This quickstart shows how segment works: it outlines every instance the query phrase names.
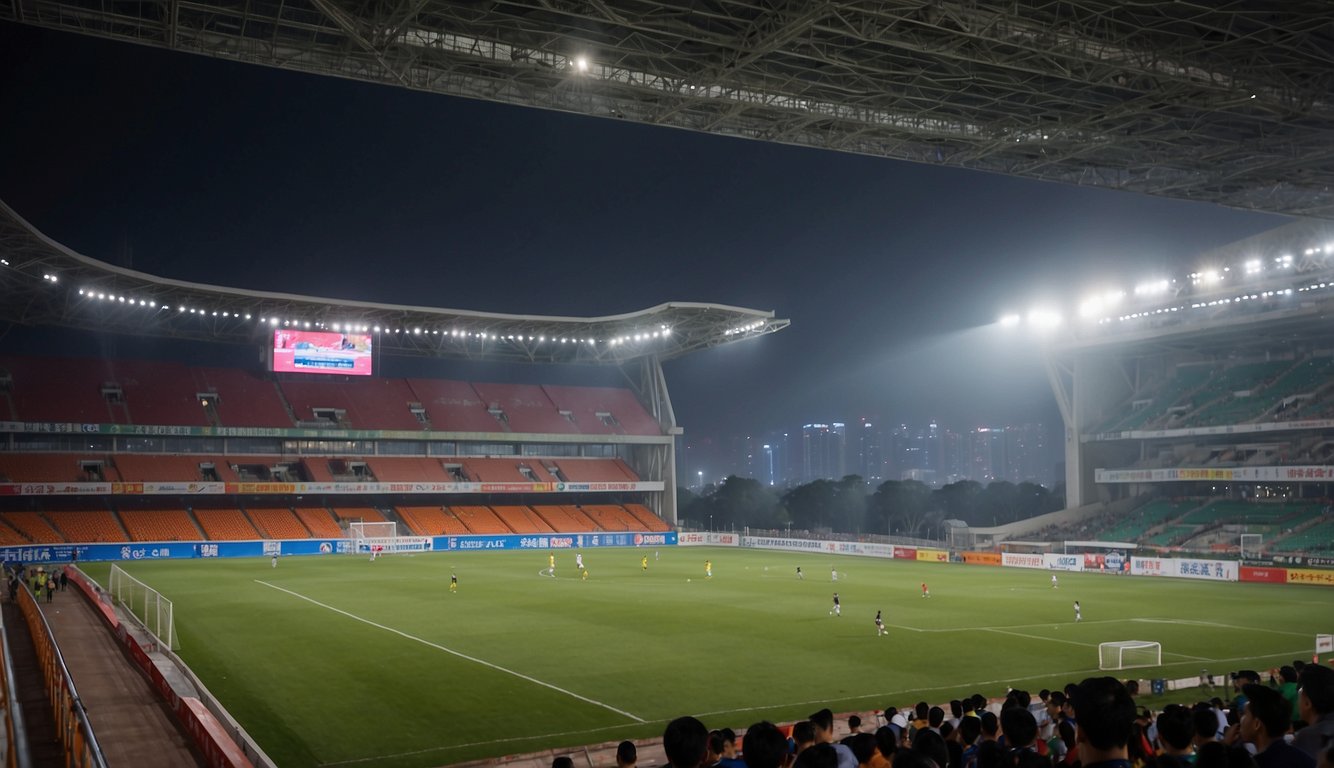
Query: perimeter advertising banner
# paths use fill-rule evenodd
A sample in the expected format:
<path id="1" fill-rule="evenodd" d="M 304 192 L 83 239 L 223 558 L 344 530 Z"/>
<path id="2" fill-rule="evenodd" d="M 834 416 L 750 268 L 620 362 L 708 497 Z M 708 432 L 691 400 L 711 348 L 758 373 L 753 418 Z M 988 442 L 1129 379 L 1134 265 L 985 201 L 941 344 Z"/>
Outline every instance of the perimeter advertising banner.
<path id="1" fill-rule="evenodd" d="M 949 562 L 949 552 L 945 550 L 917 548 L 916 553 L 916 558 L 918 561 L 939 562 Z"/>
<path id="2" fill-rule="evenodd" d="M 1334 571 L 1326 571 L 1307 569 L 1291 569 L 1286 569 L 1287 583 L 1292 584 L 1305 584 L 1325 586 L 1334 586 Z"/>
<path id="3" fill-rule="evenodd" d="M 963 561 L 968 564 L 998 566 L 1002 566 L 1002 557 L 1000 553 L 990 552 L 962 552 Z"/>
<path id="4" fill-rule="evenodd" d="M 1312 465 L 1290 466 L 1217 468 L 1189 467 L 1151 469 L 1095 469 L 1095 483 L 1132 484 L 1190 481 L 1249 482 L 1326 482 L 1334 479 L 1334 467 Z M 1289 430 L 1295 428 L 1285 421 L 1282 426 Z"/>
<path id="5" fill-rule="evenodd" d="M 659 491 L 665 489 L 662 481 L 641 481 L 637 482 L 504 482 L 496 483 L 454 482 L 390 483 L 368 482 L 154 482 L 132 483 L 0 483 L 0 496 L 126 495 L 214 495 L 370 494 L 571 493 L 597 493 Z"/>
<path id="6" fill-rule="evenodd" d="M 1002 565 L 1006 567 L 1014 567 L 1038 569 L 1045 569 L 1047 566 L 1043 554 L 1017 553 L 1006 552 L 1002 554 Z"/>
<path id="7" fill-rule="evenodd" d="M 1057 554 L 1047 553 L 1042 556 L 1046 568 L 1050 570 L 1073 571 L 1083 571 L 1085 568 L 1084 556 L 1081 554 Z"/>
<path id="8" fill-rule="evenodd" d="M 1240 566 L 1239 580 L 1243 582 L 1288 583 L 1287 569 L 1281 568 L 1275 568 Z"/>
<path id="9" fill-rule="evenodd" d="M 1144 575 L 1224 581 L 1239 581 L 1239 564 L 1235 561 L 1206 560 L 1183 558 L 1151 558 L 1131 557 L 1131 573 L 1135 575 Z"/>
<path id="10" fill-rule="evenodd" d="M 900 559 L 917 560 L 917 552 L 916 548 L 908 547 L 894 546 L 892 549 L 892 556 L 896 559 Z"/>

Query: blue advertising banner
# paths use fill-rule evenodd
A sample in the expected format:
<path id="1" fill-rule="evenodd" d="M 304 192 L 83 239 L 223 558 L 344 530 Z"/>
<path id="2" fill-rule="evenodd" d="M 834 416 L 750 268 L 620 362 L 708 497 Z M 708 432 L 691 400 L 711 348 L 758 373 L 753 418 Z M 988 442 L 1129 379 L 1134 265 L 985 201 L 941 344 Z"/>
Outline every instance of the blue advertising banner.
<path id="1" fill-rule="evenodd" d="M 352 541 L 344 539 L 303 539 L 299 540 L 224 542 L 177 542 L 105 544 L 50 544 L 0 547 L 0 559 L 7 563 L 36 563 L 82 561 L 105 561 L 216 558 L 335 554 L 353 553 Z M 604 533 L 435 537 L 432 541 L 434 551 L 564 549 L 609 547 L 674 546 L 677 542 L 677 532 L 639 533 Z"/>

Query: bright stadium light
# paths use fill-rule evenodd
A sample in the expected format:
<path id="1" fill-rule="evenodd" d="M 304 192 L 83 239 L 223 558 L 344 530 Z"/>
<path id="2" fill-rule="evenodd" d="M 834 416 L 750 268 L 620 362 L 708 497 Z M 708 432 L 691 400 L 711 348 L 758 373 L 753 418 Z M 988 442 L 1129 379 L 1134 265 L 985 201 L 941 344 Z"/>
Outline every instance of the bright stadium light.
<path id="1" fill-rule="evenodd" d="M 589 69 L 589 63 L 586 57 L 580 56 L 575 59 L 575 69 L 581 73 L 586 73 Z"/>
<path id="2" fill-rule="evenodd" d="M 1062 321 L 1060 314 L 1052 310 L 1041 308 L 1035 308 L 1029 312 L 1027 319 L 1028 325 L 1036 330 L 1044 331 L 1053 329 L 1061 325 Z"/>
<path id="3" fill-rule="evenodd" d="M 1133 291 L 1136 296 L 1142 297 L 1146 297 L 1158 295 L 1168 292 L 1170 288 L 1170 281 L 1165 278 L 1160 280 L 1148 281 L 1137 285 Z"/>
<path id="4" fill-rule="evenodd" d="M 1248 259 L 1244 265 L 1245 273 L 1248 275 L 1257 274 L 1262 272 L 1263 267 L 1260 259 Z"/>
<path id="5" fill-rule="evenodd" d="M 1021 321 L 1021 317 L 1017 314 L 1009 314 L 1002 316 L 999 320 L 999 324 L 1003 327 L 1016 327 Z"/>

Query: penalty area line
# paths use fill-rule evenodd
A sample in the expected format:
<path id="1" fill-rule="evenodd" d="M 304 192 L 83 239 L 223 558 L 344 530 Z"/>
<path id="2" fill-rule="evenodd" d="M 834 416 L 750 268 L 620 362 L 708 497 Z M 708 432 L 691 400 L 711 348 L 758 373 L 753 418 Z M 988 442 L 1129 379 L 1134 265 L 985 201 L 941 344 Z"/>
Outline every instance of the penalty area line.
<path id="1" fill-rule="evenodd" d="M 254 580 L 258 584 L 287 594 L 343 616 L 460 658 L 515 677 L 607 710 L 639 723 L 646 722 L 643 718 L 601 702 L 511 669 L 460 652 L 430 641 L 356 615 L 288 589 L 260 580 Z"/>

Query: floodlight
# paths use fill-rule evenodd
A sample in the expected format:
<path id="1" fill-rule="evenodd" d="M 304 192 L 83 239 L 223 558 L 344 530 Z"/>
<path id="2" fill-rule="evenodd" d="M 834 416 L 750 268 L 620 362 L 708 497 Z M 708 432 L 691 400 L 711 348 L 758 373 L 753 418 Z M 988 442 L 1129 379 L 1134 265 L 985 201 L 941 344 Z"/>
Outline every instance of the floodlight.
<path id="1" fill-rule="evenodd" d="M 1262 271 L 1261 261 L 1258 259 L 1250 259 L 1245 262 L 1245 270 L 1247 274 L 1255 274 Z"/>
<path id="2" fill-rule="evenodd" d="M 589 68 L 588 60 L 584 57 L 580 56 L 575 59 L 575 66 L 576 70 L 582 73 L 587 72 Z"/>
<path id="3" fill-rule="evenodd" d="M 1007 314 L 1000 318 L 999 322 L 1002 327 L 1012 327 L 1016 326 L 1020 323 L 1021 319 L 1018 314 Z"/>
<path id="4" fill-rule="evenodd" d="M 1061 324 L 1062 320 L 1061 316 L 1057 312 L 1047 309 L 1039 308 L 1030 311 L 1026 320 L 1030 326 L 1038 330 L 1048 330 L 1053 329 Z"/>

